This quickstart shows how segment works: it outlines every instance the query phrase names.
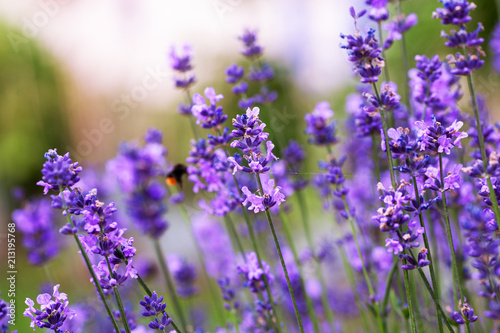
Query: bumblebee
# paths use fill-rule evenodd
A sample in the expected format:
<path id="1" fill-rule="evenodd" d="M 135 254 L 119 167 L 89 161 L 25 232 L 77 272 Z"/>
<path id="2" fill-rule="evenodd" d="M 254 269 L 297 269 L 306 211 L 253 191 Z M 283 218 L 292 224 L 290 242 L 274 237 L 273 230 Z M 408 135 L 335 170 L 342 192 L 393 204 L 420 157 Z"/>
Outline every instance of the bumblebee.
<path id="1" fill-rule="evenodd" d="M 187 168 L 184 164 L 179 163 L 177 164 L 176 164 L 171 172 L 167 174 L 166 179 L 165 181 L 168 186 L 176 186 L 178 183 L 181 189 L 183 185 L 182 180 L 182 176 L 187 173 Z"/>

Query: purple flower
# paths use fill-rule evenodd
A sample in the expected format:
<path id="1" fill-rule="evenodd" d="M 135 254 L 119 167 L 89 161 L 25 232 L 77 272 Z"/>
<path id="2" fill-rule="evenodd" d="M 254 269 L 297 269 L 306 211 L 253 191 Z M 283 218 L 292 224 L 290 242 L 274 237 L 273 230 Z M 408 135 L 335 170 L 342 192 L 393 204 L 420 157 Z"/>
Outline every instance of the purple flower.
<path id="1" fill-rule="evenodd" d="M 34 301 L 27 297 L 25 303 L 28 307 L 24 312 L 24 316 L 31 319 L 30 327 L 32 327 L 35 331 L 35 326 L 42 328 L 47 328 L 56 331 L 62 326 L 67 319 L 70 320 L 77 314 L 69 308 L 69 302 L 65 293 L 59 293 L 58 289 L 60 285 L 54 286 L 52 296 L 46 293 L 38 295 L 36 299 L 37 303 L 40 305 L 40 309 L 36 309 Z"/>
<path id="2" fill-rule="evenodd" d="M 389 32 L 388 36 L 384 44 L 384 49 L 388 49 L 392 45 L 394 40 L 401 40 L 403 34 L 418 23 L 418 18 L 416 14 L 412 13 L 405 17 L 404 15 L 396 16 L 394 21 L 384 25 L 383 29 Z"/>
<path id="3" fill-rule="evenodd" d="M 23 233 L 23 245 L 28 251 L 28 261 L 34 265 L 42 265 L 54 257 L 59 253 L 59 245 L 57 239 L 57 234 L 54 223 L 54 215 L 53 215 L 50 201 L 46 199 L 37 199 L 29 201 L 22 209 L 15 210 L 12 214 L 12 219 L 16 224 L 17 228 Z"/>
<path id="4" fill-rule="evenodd" d="M 317 103 L 312 113 L 309 113 L 305 115 L 306 126 L 305 133 L 310 135 L 309 143 L 317 145 L 330 145 L 336 143 L 337 139 L 335 133 L 335 122 L 329 119 L 333 117 L 334 113 L 330 108 L 330 104 L 326 101 Z"/>
<path id="5" fill-rule="evenodd" d="M 263 195 L 258 195 L 251 192 L 249 190 L 246 186 L 242 187 L 242 192 L 247 196 L 243 202 L 244 207 L 249 203 L 248 210 L 252 210 L 256 213 L 266 210 L 271 208 L 277 204 L 278 206 L 285 201 L 285 196 L 281 192 L 281 186 L 276 186 L 275 188 L 275 183 L 274 179 L 269 179 L 267 182 L 263 181 L 262 186 L 264 191 Z"/>
<path id="6" fill-rule="evenodd" d="M 226 80 L 226 82 L 231 84 L 235 84 L 240 81 L 243 77 L 244 73 L 244 68 L 234 63 L 233 64 L 226 68 L 225 73 L 227 75 Z"/>
<path id="7" fill-rule="evenodd" d="M 216 127 L 221 124 L 227 119 L 227 115 L 222 112 L 222 107 L 216 105 L 224 96 L 220 94 L 216 95 L 214 88 L 207 87 L 204 92 L 205 96 L 209 101 L 209 105 L 207 105 L 205 99 L 199 94 L 193 94 L 193 100 L 192 113 L 197 119 L 196 123 L 203 128 L 212 128 Z"/>
<path id="8" fill-rule="evenodd" d="M 460 312 L 456 312 L 456 311 L 451 312 L 450 316 L 452 320 L 461 325 L 463 324 L 477 321 L 478 317 L 474 315 L 474 309 L 470 307 L 465 298 L 463 303 L 461 299 L 459 302 Z"/>
<path id="9" fill-rule="evenodd" d="M 78 167 L 78 162 L 73 163 L 67 152 L 64 156 L 58 155 L 56 149 L 51 149 L 43 156 L 48 160 L 43 164 L 42 173 L 42 180 L 36 184 L 44 187 L 44 194 L 47 194 L 50 189 L 57 191 L 61 190 L 64 188 L 70 187 L 77 183 L 80 179 L 78 175 L 82 170 L 82 167 Z"/>
<path id="10" fill-rule="evenodd" d="M 431 261 L 427 260 L 427 256 L 428 250 L 424 248 L 418 253 L 418 257 L 417 260 L 413 259 L 414 258 L 409 255 L 402 255 L 401 257 L 406 259 L 406 264 L 401 266 L 403 267 L 401 268 L 408 270 L 412 270 L 416 268 L 421 268 L 429 265 Z"/>
<path id="11" fill-rule="evenodd" d="M 453 25 L 462 25 L 470 21 L 472 19 L 469 15 L 470 11 L 475 9 L 476 5 L 465 0 L 440 0 L 444 8 L 437 8 L 433 14 L 433 18 L 437 18 L 441 19 L 441 24 L 446 25 L 452 24 Z"/>
<path id="12" fill-rule="evenodd" d="M 479 55 L 483 55 L 481 51 L 476 54 L 469 53 L 465 56 L 460 53 L 456 53 L 456 56 L 448 55 L 447 59 L 449 64 L 453 64 L 456 66 L 451 69 L 451 73 L 457 75 L 467 75 L 482 67 L 486 61 L 479 59 Z"/>
<path id="13" fill-rule="evenodd" d="M 446 128 L 432 116 L 433 125 L 429 125 L 422 121 L 417 121 L 415 124 L 418 129 L 418 144 L 421 151 L 427 150 L 436 153 L 443 153 L 450 154 L 452 148 L 457 147 L 462 148 L 460 141 L 469 135 L 465 132 L 460 132 L 459 129 L 463 126 L 463 122 L 455 120 L 452 125 Z"/>
<path id="14" fill-rule="evenodd" d="M 354 35 L 347 35 L 341 34 L 341 38 L 346 40 L 347 44 L 341 45 L 341 48 L 346 49 L 348 54 L 348 60 L 354 64 L 354 72 L 361 76 L 361 83 L 373 83 L 378 81 L 378 78 L 381 74 L 381 67 L 385 66 L 384 60 L 381 56 L 382 50 L 379 46 L 376 38 L 374 29 L 370 29 L 368 32 L 366 37 L 362 37 L 358 29 Z"/>
<path id="15" fill-rule="evenodd" d="M 500 73 L 500 24 L 497 24 L 494 30 L 490 40 L 490 48 L 492 52 L 493 62 L 493 66 L 498 73 Z"/>
<path id="16" fill-rule="evenodd" d="M 238 273 L 244 278 L 243 286 L 249 288 L 252 293 L 259 293 L 265 289 L 265 278 L 270 283 L 274 280 L 274 276 L 270 272 L 270 268 L 268 264 L 264 261 L 261 262 L 262 266 L 260 266 L 255 252 L 251 252 L 246 254 L 246 262 L 237 266 Z"/>
<path id="17" fill-rule="evenodd" d="M 144 301 L 139 301 L 140 305 L 145 309 L 142 312 L 142 316 L 146 317 L 155 316 L 156 316 L 164 312 L 166 308 L 167 304 L 163 302 L 163 296 L 158 297 L 156 291 L 153 291 L 152 295 L 150 296 L 146 296 L 144 297 Z"/>
<path id="18" fill-rule="evenodd" d="M 246 29 L 243 34 L 243 35 L 237 38 L 243 43 L 244 47 L 242 53 L 244 56 L 249 58 L 258 57 L 262 54 L 262 47 L 260 47 L 257 43 L 256 32 Z"/>
<path id="19" fill-rule="evenodd" d="M 387 8 L 387 0 L 365 0 L 365 3 L 371 7 L 368 12 L 368 17 L 372 20 L 378 22 L 380 22 L 388 19 L 389 18 L 389 14 Z"/>
<path id="20" fill-rule="evenodd" d="M 177 255 L 172 254 L 167 256 L 167 260 L 171 274 L 172 274 L 176 285 L 179 296 L 187 298 L 195 295 L 198 291 L 197 287 L 194 285 L 197 277 L 196 267 L 188 262 Z"/>

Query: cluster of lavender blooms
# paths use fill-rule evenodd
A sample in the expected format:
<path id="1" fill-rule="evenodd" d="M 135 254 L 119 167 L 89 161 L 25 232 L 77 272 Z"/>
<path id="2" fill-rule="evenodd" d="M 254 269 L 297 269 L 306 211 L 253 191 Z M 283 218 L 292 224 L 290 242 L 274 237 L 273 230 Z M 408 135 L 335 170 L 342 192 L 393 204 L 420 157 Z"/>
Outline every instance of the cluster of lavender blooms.
<path id="1" fill-rule="evenodd" d="M 366 0 L 362 11 L 350 10 L 355 26 L 355 34 L 341 36 L 342 45 L 361 83 L 347 99 L 345 125 L 326 101 L 320 102 L 304 118 L 304 138 L 293 137 L 278 155 L 274 142 L 277 134 L 262 121 L 273 108 L 263 107 L 279 98 L 268 86 L 275 74 L 269 63 L 263 60 L 263 50 L 254 31 L 247 30 L 239 37 L 248 68 L 234 63 L 225 69 L 226 80 L 239 102 L 227 108 L 225 97 L 210 86 L 190 95 L 195 83 L 190 46 L 169 54 L 175 86 L 185 93 L 186 103 L 179 105 L 179 112 L 190 117 L 194 137 L 186 159 L 187 166 L 171 167 L 161 131 L 150 128 L 144 136 L 144 144 L 123 142 L 116 156 L 107 163 L 107 178 L 116 179 L 129 226 L 153 244 L 166 288 L 149 288 L 138 257 L 134 238 L 127 236 L 115 204 L 100 202 L 97 187 L 85 190 L 80 178 L 83 168 L 66 154 L 60 156 L 54 148 L 46 153 L 40 183 L 45 195 L 52 191 L 51 199 L 29 200 L 11 215 L 22 233 L 29 263 L 43 267 L 65 247 L 73 246 L 58 239 L 75 240 L 90 274 L 90 289 L 95 290 L 99 308 L 95 316 L 106 331 L 133 333 L 156 331 L 173 333 L 306 332 L 329 332 L 351 330 L 355 320 L 366 331 L 388 332 L 392 330 L 454 332 L 460 324 L 467 331 L 496 331 L 500 325 L 500 265 L 499 256 L 500 194 L 500 126 L 488 124 L 488 111 L 483 99 L 474 90 L 472 74 L 485 65 L 481 23 L 472 31 L 466 30 L 476 5 L 466 0 L 443 0 L 432 16 L 454 29 L 440 33 L 445 45 L 459 51 L 445 58 L 439 55 L 406 55 L 405 34 L 411 29 L 417 29 L 417 14 L 403 14 L 400 2 L 395 4 L 398 14 L 391 17 L 391 0 Z M 33 301 L 27 298 L 25 316 L 31 320 L 31 327 L 61 332 L 82 332 L 87 311 L 76 303 L 69 308 L 68 297 L 55 286 L 52 295 L 43 292 Z M 166 254 L 161 248 L 175 237 L 167 221 L 167 200 L 184 214 L 199 264 L 177 251 Z M 400 44 L 403 58 L 414 65 L 399 85 L 389 79 L 391 65 L 384 55 L 387 48 Z M 322 157 L 312 173 L 305 170 L 306 152 L 299 142 L 307 141 Z M 307 203 L 313 195 L 311 183 L 326 212 L 307 213 Z M 7 303 L 0 300 L 0 331 L 6 332 Z M 297 215 L 302 219 L 307 248 L 301 249 L 301 232 L 294 223 Z M 497 27 L 491 42 L 497 68 L 499 55 Z M 66 221 L 58 231 L 57 214 L 50 210 L 55 208 Z M 458 102 L 465 96 L 471 96 L 471 108 Z M 191 197 L 200 209 L 185 209 Z M 229 125 L 227 112 L 239 109 Z M 468 93 L 461 84 L 460 76 L 468 80 Z M 262 227 L 262 217 L 266 217 L 269 230 Z M 182 187 L 184 170 L 189 181 Z M 138 299 L 133 284 L 142 290 Z M 177 223 L 176 217 L 169 215 L 169 223 Z M 173 171 L 177 181 L 169 180 Z M 299 199 L 296 209 L 292 197 Z M 318 220 L 328 221 L 320 226 Z"/>

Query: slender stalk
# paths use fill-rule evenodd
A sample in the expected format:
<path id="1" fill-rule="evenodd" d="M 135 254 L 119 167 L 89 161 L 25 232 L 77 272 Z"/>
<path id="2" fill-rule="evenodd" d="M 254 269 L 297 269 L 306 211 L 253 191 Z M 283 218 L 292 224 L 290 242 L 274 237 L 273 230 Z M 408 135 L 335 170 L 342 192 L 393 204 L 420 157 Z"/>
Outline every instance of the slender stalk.
<path id="1" fill-rule="evenodd" d="M 312 302 L 309 296 L 307 295 L 304 282 L 302 275 L 302 266 L 294 243 L 292 234 L 290 230 L 289 224 L 289 220 L 286 214 L 280 209 L 280 216 L 283 222 L 283 229 L 294 258 L 296 264 L 300 274 L 299 276 L 299 280 L 301 287 L 304 292 L 304 297 L 306 301 L 307 308 L 309 316 L 313 324 L 314 332 L 319 332 L 319 327 L 317 319 L 315 315 L 313 307 Z M 325 313 L 327 312 L 327 308 L 325 308 Z"/>
<path id="2" fill-rule="evenodd" d="M 162 251 L 158 240 L 154 238 L 153 243 L 155 252 L 160 265 L 161 270 L 167 285 L 167 290 L 171 293 L 174 305 L 176 311 L 184 331 L 187 331 L 185 318 L 181 304 L 176 291 L 169 271 L 168 266 Z"/>
<path id="3" fill-rule="evenodd" d="M 411 293 L 409 279 L 408 271 L 407 270 L 403 270 L 403 274 L 405 289 L 406 296 L 408 305 L 408 309 L 410 314 L 410 325 L 411 331 L 412 333 L 416 333 L 417 331 L 416 320 L 414 310 L 413 299 Z"/>
<path id="4" fill-rule="evenodd" d="M 361 251 L 359 245 L 357 238 L 357 235 L 354 224 L 354 219 L 349 211 L 349 207 L 346 200 L 345 196 L 342 198 L 346 212 L 347 214 L 353 237 L 360 260 L 361 261 L 363 274 L 369 290 L 370 298 L 374 295 L 374 290 L 364 262 L 363 256 Z M 375 301 L 377 316 L 377 321 L 381 330 L 381 332 L 385 332 L 385 326 L 383 323 L 382 316 L 380 312 L 380 308 L 378 306 Z"/>
<path id="5" fill-rule="evenodd" d="M 271 216 L 268 209 L 265 210 L 269 226 L 271 230 L 276 248 L 279 256 L 280 260 L 285 276 L 292 301 L 297 321 L 301 333 L 304 333 L 304 330 L 301 318 L 296 301 L 295 297 L 286 266 L 284 260 L 279 243 L 274 227 Z M 261 193 L 265 193 L 264 192 L 262 184 L 259 173 L 256 176 Z"/>
<path id="6" fill-rule="evenodd" d="M 405 34 L 403 32 L 401 35 L 402 37 L 400 43 L 401 47 L 401 51 L 403 63 L 404 75 L 404 82 L 405 82 L 404 86 L 405 102 L 408 107 L 409 113 L 411 118 L 413 115 L 413 110 L 410 101 L 408 83 L 408 73 L 409 71 L 408 56 L 405 38 Z M 401 1 L 399 0 L 397 2 L 397 7 L 398 15 L 403 16 L 403 14 L 401 6 Z"/>
<path id="7" fill-rule="evenodd" d="M 109 317 L 116 332 L 120 332 L 118 325 L 109 305 L 108 304 L 105 296 L 101 286 L 97 277 L 92 267 L 92 265 L 79 239 L 77 235 L 73 235 L 73 236 L 83 257 L 87 267 L 91 275 L 100 297 L 105 307 L 107 313 Z M 60 194 L 62 198 L 63 206 L 63 210 L 67 211 L 68 208 L 66 204 L 64 195 L 62 190 L 60 190 Z M 66 217 L 71 227 L 75 227 L 74 226 L 73 222 L 69 213 L 67 213 Z"/>
<path id="8" fill-rule="evenodd" d="M 125 332 L 130 333 L 131 331 L 128 322 L 123 304 L 121 298 L 118 288 L 119 287 L 113 287 L 113 293 L 115 297 L 117 304 L 121 317 L 121 319 L 125 329 Z M 108 257 L 106 256 L 105 258 L 109 272 L 110 276 L 112 274 L 112 270 Z"/>
<path id="9" fill-rule="evenodd" d="M 434 261 L 432 260 L 431 249 L 429 243 L 425 226 L 422 212 L 419 212 L 419 216 L 420 226 L 424 229 L 423 238 L 425 246 L 428 252 L 427 255 L 430 263 L 429 268 L 431 277 L 432 285 L 439 299 L 439 295 L 440 295 L 437 283 L 437 281 L 434 269 Z M 415 176 L 412 175 L 412 177 L 417 204 L 420 206 L 420 197 L 416 180 Z M 436 309 L 439 331 L 439 332 L 443 332 L 441 317 L 436 305 Z"/>
<path id="10" fill-rule="evenodd" d="M 335 324 L 333 313 L 330 309 L 327 292 L 328 291 L 322 272 L 321 268 L 321 264 L 318 262 L 315 268 L 315 275 L 319 278 L 322 289 L 324 291 L 321 295 L 321 303 L 328 321 L 333 328 Z M 298 190 L 300 191 L 296 191 L 297 196 L 296 196 L 299 203 L 299 207 L 301 212 L 302 220 L 306 234 L 307 239 L 309 248 L 313 251 L 314 247 L 313 241 L 311 235 L 309 223 L 308 212 L 307 205 L 305 199 L 302 194 L 302 190 Z"/>
<path id="11" fill-rule="evenodd" d="M 191 226 L 191 221 L 186 209 L 186 207 L 182 204 L 178 205 L 178 206 L 185 222 L 186 226 L 189 230 L 196 252 L 197 256 L 202 268 L 203 275 L 207 283 L 208 287 L 215 310 L 217 317 L 221 322 L 219 324 L 226 321 L 225 314 L 221 299 L 214 289 L 212 282 L 206 270 L 206 266 L 204 258 L 200 248 L 194 237 Z M 174 191 L 177 190 L 173 186 Z"/>
<path id="12" fill-rule="evenodd" d="M 244 253 L 244 248 L 241 241 L 239 236 L 234 226 L 234 224 L 231 218 L 227 213 L 224 217 L 228 230 L 230 233 L 232 237 L 231 238 L 232 240 L 233 238 L 236 243 L 236 247 L 242 256 L 245 261 L 246 261 L 245 252 Z"/>
<path id="13" fill-rule="evenodd" d="M 477 126 L 477 131 L 479 142 L 479 146 L 485 172 L 486 172 L 488 164 L 488 158 L 486 152 L 483 133 L 479 115 L 479 110 L 476 96 L 472 78 L 472 73 L 467 76 L 468 87 L 471 95 L 475 118 Z M 490 175 L 486 174 L 486 179 L 488 186 L 490 199 L 492 203 L 492 208 L 495 216 L 495 220 L 499 229 L 500 229 L 500 212 L 497 198 L 496 197 L 491 180 Z"/>
<path id="14" fill-rule="evenodd" d="M 382 24 L 380 20 L 378 23 L 379 40 L 379 44 L 382 49 L 382 58 L 386 59 L 385 54 L 385 50 L 383 46 L 384 44 L 382 30 Z M 384 77 L 386 82 L 389 82 L 390 80 L 389 72 L 388 69 L 387 62 L 385 62 L 384 69 Z"/>
<path id="15" fill-rule="evenodd" d="M 426 277 L 421 268 L 416 269 L 418 270 L 419 274 L 434 302 L 436 306 L 436 307 L 441 315 L 446 326 L 451 333 L 455 333 L 449 322 L 446 315 L 443 310 L 436 295 L 433 291 Z"/>
<path id="16" fill-rule="evenodd" d="M 197 127 L 195 121 L 194 116 L 191 114 L 188 115 L 190 125 L 193 133 L 193 137 L 197 140 L 198 140 L 199 136 Z M 189 89 L 186 89 L 185 91 L 186 101 L 187 99 L 187 104 L 192 105 L 192 100 L 191 95 Z"/>
<path id="17" fill-rule="evenodd" d="M 256 254 L 260 267 L 263 267 L 262 262 L 262 258 L 257 242 L 247 209 L 240 202 L 249 234 L 253 248 L 253 249 Z M 275 327 L 278 333 L 282 332 L 281 331 L 280 322 L 276 308 L 275 302 L 270 289 L 269 282 L 266 275 L 264 275 L 264 281 L 268 298 L 273 310 L 273 314 L 276 320 Z M 243 197 L 235 175 L 233 175 L 233 179 L 238 192 L 240 198 Z"/>
<path id="18" fill-rule="evenodd" d="M 463 298 L 463 291 L 459 274 L 452 234 L 451 231 L 448 208 L 446 198 L 446 193 L 444 189 L 444 180 L 442 156 L 442 152 L 439 155 L 439 161 L 441 184 L 442 188 L 441 191 L 443 207 L 443 212 L 445 223 L 445 229 L 446 231 L 448 244 L 450 249 L 451 257 L 451 264 L 454 278 L 455 282 L 454 288 L 454 292 L 456 304 L 458 304 L 459 299 Z"/>
<path id="19" fill-rule="evenodd" d="M 377 141 L 376 140 L 377 137 L 375 133 L 373 133 L 371 137 L 372 145 L 372 158 L 374 163 L 377 182 L 378 184 L 381 180 L 381 176 L 379 160 L 378 153 Z"/>
<path id="20" fill-rule="evenodd" d="M 389 165 L 389 169 L 391 180 L 392 185 L 395 190 L 397 187 L 395 177 L 394 175 L 393 162 L 390 150 L 389 143 L 389 138 L 387 134 L 388 129 L 386 117 L 383 108 L 380 108 L 380 112 L 385 140 L 386 152 L 387 158 Z M 379 105 L 381 105 L 380 101 L 381 101 L 379 92 L 377 87 L 375 83 L 372 83 Z"/>
<path id="21" fill-rule="evenodd" d="M 386 284 L 383 301 L 381 305 L 381 313 L 385 315 L 386 309 L 388 304 L 390 291 L 393 278 L 395 273 L 398 266 L 399 261 L 397 256 L 395 256 L 393 262 L 393 264 L 389 273 L 386 280 Z"/>

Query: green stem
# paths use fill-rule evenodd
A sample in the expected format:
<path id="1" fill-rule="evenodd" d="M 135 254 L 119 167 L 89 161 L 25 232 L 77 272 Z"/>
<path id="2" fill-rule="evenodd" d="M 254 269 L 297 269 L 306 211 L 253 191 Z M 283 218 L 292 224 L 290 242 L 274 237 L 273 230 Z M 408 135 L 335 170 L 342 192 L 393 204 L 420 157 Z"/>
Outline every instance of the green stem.
<path id="1" fill-rule="evenodd" d="M 204 258 L 200 248 L 194 237 L 191 226 L 191 221 L 186 209 L 184 205 L 180 204 L 178 206 L 183 217 L 187 228 L 188 228 L 196 251 L 197 256 L 202 268 L 203 275 L 207 283 L 208 287 L 218 320 L 220 321 L 219 324 L 226 321 L 225 314 L 221 299 L 217 294 L 214 289 L 212 282 L 206 270 L 206 266 Z M 177 189 L 173 186 L 174 191 Z"/>
<path id="2" fill-rule="evenodd" d="M 487 168 L 488 164 L 488 158 L 486 154 L 486 150 L 482 128 L 480 120 L 479 111 L 478 105 L 472 78 L 472 73 L 467 76 L 468 87 L 471 95 L 475 118 L 477 126 L 477 131 L 479 142 L 479 146 L 483 162 L 483 166 L 486 173 Z M 489 196 L 492 203 L 492 208 L 495 216 L 495 220 L 499 229 L 500 229 L 500 212 L 497 199 L 494 191 L 490 176 L 487 173 L 486 176 L 486 180 L 488 185 L 489 191 Z"/>
<path id="3" fill-rule="evenodd" d="M 302 266 L 294 243 L 292 234 L 290 230 L 289 224 L 289 220 L 286 214 L 280 209 L 280 216 L 283 222 L 283 229 L 294 258 L 298 270 L 300 274 L 299 279 L 300 285 L 303 291 L 304 291 L 307 308 L 309 316 L 313 324 L 314 332 L 319 332 L 319 326 L 314 311 L 313 307 L 312 302 L 309 296 L 307 295 L 304 282 L 302 275 Z M 325 307 L 325 314 L 327 310 Z"/>
<path id="4" fill-rule="evenodd" d="M 393 163 L 393 162 L 389 145 L 389 138 L 387 133 L 388 129 L 387 122 L 384 109 L 380 107 L 380 113 L 382 122 L 385 141 L 387 159 L 388 161 L 391 180 L 392 185 L 395 190 L 397 189 L 397 186 L 394 174 Z M 379 92 L 377 87 L 375 83 L 372 83 L 375 93 L 380 106 L 381 104 L 380 100 L 381 101 Z"/>
<path id="5" fill-rule="evenodd" d="M 294 293 L 291 284 L 287 269 L 284 260 L 279 243 L 274 227 L 271 216 L 268 209 L 265 210 L 269 226 L 271 230 L 276 248 L 280 259 L 281 265 L 283 269 L 292 301 L 297 321 L 301 333 L 304 333 L 304 330 L 300 314 L 297 305 Z M 262 183 L 259 174 L 256 174 L 256 176 L 261 193 L 264 194 Z"/>
<path id="6" fill-rule="evenodd" d="M 386 280 L 386 285 L 384 295 L 383 302 L 381 306 L 381 313 L 385 315 L 386 309 L 388 305 L 389 298 L 392 281 L 395 273 L 398 266 L 398 258 L 396 255 L 393 260 L 393 264 L 389 273 Z"/>
<path id="7" fill-rule="evenodd" d="M 386 59 L 385 52 L 385 50 L 383 46 L 384 44 L 382 30 L 382 24 L 380 20 L 378 23 L 379 40 L 379 44 L 382 49 L 382 58 Z M 385 60 L 384 71 L 385 81 L 388 82 L 390 81 L 390 78 L 387 63 Z"/>
<path id="8" fill-rule="evenodd" d="M 234 224 L 230 216 L 226 214 L 224 217 L 228 230 L 232 237 L 230 238 L 233 239 L 236 243 L 236 247 L 245 261 L 246 261 L 245 252 L 244 253 L 244 248 L 241 241 L 239 236 L 234 226 Z"/>
<path id="9" fill-rule="evenodd" d="M 253 249 L 256 254 L 260 267 L 263 267 L 262 262 L 262 258 L 252 225 L 248 213 L 247 208 L 240 203 L 241 207 L 245 218 L 245 220 L 251 241 Z M 273 310 L 273 314 L 276 320 L 275 327 L 278 333 L 282 332 L 281 331 L 280 322 L 277 311 L 275 302 L 270 289 L 269 282 L 266 275 L 264 275 L 264 282 L 268 298 Z M 236 178 L 233 173 L 233 180 L 236 187 L 238 191 L 239 197 L 240 199 L 242 196 L 242 194 Z"/>
<path id="10" fill-rule="evenodd" d="M 371 299 L 374 295 L 374 290 L 364 262 L 363 256 L 357 239 L 357 235 L 354 223 L 354 219 L 350 213 L 349 208 L 345 196 L 343 196 L 342 199 L 344 204 L 344 208 L 347 214 L 348 219 L 351 229 L 353 237 L 359 257 L 361 262 L 363 274 L 368 287 L 369 292 Z M 377 321 L 381 330 L 381 332 L 385 332 L 385 326 L 383 322 L 381 313 L 377 303 L 374 300 L 377 318 Z"/>
<path id="11" fill-rule="evenodd" d="M 83 257 L 87 267 L 90 273 L 92 278 L 97 289 L 100 297 L 105 307 L 107 313 L 109 317 L 116 332 L 120 332 L 118 325 L 109 305 L 108 304 L 105 296 L 101 286 L 97 277 L 92 267 L 92 265 L 79 239 L 77 235 L 73 235 L 73 236 Z M 63 204 L 63 210 L 67 211 L 66 217 L 72 228 L 74 225 L 70 214 L 67 212 L 68 208 L 66 204 L 64 195 L 62 190 L 59 191 Z"/>
<path id="12" fill-rule="evenodd" d="M 427 255 L 430 263 L 429 268 L 431 277 L 432 285 L 439 299 L 439 295 L 440 295 L 437 283 L 437 281 L 434 269 L 434 261 L 432 260 L 431 249 L 428 239 L 423 217 L 422 212 L 419 212 L 419 216 L 420 226 L 424 229 L 423 238 L 425 246 L 428 252 Z M 414 186 L 415 195 L 417 202 L 418 206 L 420 206 L 420 196 L 415 176 L 412 175 L 412 178 Z M 436 310 L 439 329 L 439 332 L 443 332 L 441 317 L 436 305 Z"/>
<path id="13" fill-rule="evenodd" d="M 436 307 L 441 315 L 446 326 L 451 333 L 454 333 L 453 329 L 450 324 L 447 317 L 442 308 L 436 295 L 433 291 L 426 277 L 421 268 L 416 269 L 418 270 L 419 274 L 434 302 L 436 306 Z"/>
<path id="14" fill-rule="evenodd" d="M 409 278 L 408 271 L 403 269 L 403 274 L 405 290 L 407 300 L 410 319 L 410 325 L 411 331 L 412 333 L 416 333 L 417 329 L 415 315 L 413 301 L 410 288 Z"/>
<path id="15" fill-rule="evenodd" d="M 124 308 L 118 288 L 119 287 L 113 287 L 113 293 L 115 297 L 121 317 L 121 319 L 125 329 L 125 332 L 129 333 L 131 332 L 126 315 Z M 112 270 L 108 257 L 106 256 L 105 258 L 109 272 L 110 276 L 112 276 Z"/>
<path id="16" fill-rule="evenodd" d="M 381 176 L 379 160 L 378 153 L 377 141 L 376 139 L 377 137 L 375 133 L 372 133 L 371 139 L 372 143 L 372 158 L 374 163 L 377 182 L 378 184 L 381 180 Z"/>
<path id="17" fill-rule="evenodd" d="M 405 102 L 408 107 L 410 118 L 413 116 L 413 110 L 410 101 L 408 83 L 408 73 L 409 71 L 408 56 L 405 38 L 405 34 L 403 32 L 401 35 L 402 37 L 400 43 L 401 47 L 401 51 L 403 63 L 404 75 L 404 80 L 405 84 L 404 86 Z M 397 7 L 398 15 L 403 16 L 401 5 L 401 1 L 399 0 L 397 2 Z"/>
<path id="18" fill-rule="evenodd" d="M 181 325 L 185 331 L 187 331 L 185 317 L 174 285 L 168 268 L 168 265 L 162 251 L 158 240 L 154 238 L 153 243 L 155 252 L 160 265 L 161 270 L 167 285 L 167 290 L 171 293 L 175 309 L 180 321 Z"/>
<path id="19" fill-rule="evenodd" d="M 458 304 L 458 302 L 464 294 L 463 293 L 456 257 L 456 256 L 450 224 L 448 208 L 446 198 L 446 193 L 444 189 L 444 175 L 442 157 L 442 152 L 439 155 L 439 161 L 441 184 L 442 187 L 441 192 L 443 207 L 443 212 L 445 223 L 445 228 L 447 237 L 448 245 L 450 249 L 451 257 L 451 263 L 453 275 L 455 281 L 454 288 L 454 292 L 456 304 Z"/>
<path id="20" fill-rule="evenodd" d="M 330 309 L 327 292 L 328 291 L 322 272 L 320 263 L 318 263 L 315 268 L 315 272 L 317 277 L 319 278 L 322 289 L 324 291 L 321 296 L 322 307 L 324 308 L 324 311 L 328 321 L 333 328 L 335 324 L 333 313 Z M 313 251 L 314 247 L 313 241 L 311 235 L 309 223 L 308 212 L 306 201 L 302 194 L 302 189 L 296 192 L 303 223 L 309 248 Z"/>

